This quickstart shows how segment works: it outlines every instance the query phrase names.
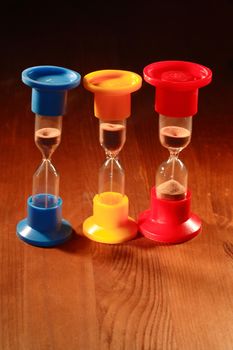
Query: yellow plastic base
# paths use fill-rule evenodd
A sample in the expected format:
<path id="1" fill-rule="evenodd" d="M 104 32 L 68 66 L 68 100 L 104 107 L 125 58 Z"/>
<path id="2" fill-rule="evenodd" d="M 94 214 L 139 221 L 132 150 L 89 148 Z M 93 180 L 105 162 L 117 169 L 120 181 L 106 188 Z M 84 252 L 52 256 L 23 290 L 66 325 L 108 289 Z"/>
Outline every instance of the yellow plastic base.
<path id="1" fill-rule="evenodd" d="M 111 244 L 118 244 L 133 239 L 137 234 L 137 225 L 133 219 L 129 217 L 127 223 L 123 226 L 117 228 L 111 229 L 106 229 L 103 227 L 96 225 L 95 219 L 94 216 L 90 216 L 92 217 L 87 218 L 84 223 L 83 226 L 83 232 L 85 236 L 94 241 L 102 243 Z"/>
<path id="2" fill-rule="evenodd" d="M 132 218 L 128 216 L 128 200 L 127 196 L 122 196 L 118 193 L 110 192 L 106 192 L 100 195 L 96 195 L 93 200 L 93 215 L 85 220 L 83 224 L 83 232 L 85 236 L 94 241 L 102 243 L 111 244 L 116 244 L 124 242 L 134 238 L 137 234 L 138 228 L 136 222 Z"/>

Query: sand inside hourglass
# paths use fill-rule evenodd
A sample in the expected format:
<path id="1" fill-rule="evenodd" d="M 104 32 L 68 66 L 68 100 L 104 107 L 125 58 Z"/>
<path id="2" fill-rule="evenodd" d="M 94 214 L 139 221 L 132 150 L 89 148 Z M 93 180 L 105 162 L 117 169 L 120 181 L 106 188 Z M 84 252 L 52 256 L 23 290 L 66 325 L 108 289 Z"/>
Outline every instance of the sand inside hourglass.
<path id="1" fill-rule="evenodd" d="M 43 128 L 36 131 L 35 134 L 35 142 L 38 147 L 42 152 L 45 158 L 49 158 L 59 144 L 61 139 L 61 132 L 59 129 L 55 128 L 47 127 L 48 128 Z"/>
<path id="2" fill-rule="evenodd" d="M 162 145 L 167 148 L 183 148 L 187 146 L 190 140 L 191 136 L 191 132 L 187 129 L 182 127 L 176 126 L 167 126 L 160 129 L 160 140 Z"/>
<path id="3" fill-rule="evenodd" d="M 157 185 L 156 191 L 158 198 L 172 200 L 179 200 L 184 199 L 186 194 L 185 187 L 182 185 L 177 181 L 173 179 L 171 179 L 163 183 L 161 183 L 158 187 Z"/>
<path id="4" fill-rule="evenodd" d="M 103 147 L 107 150 L 111 152 L 116 152 L 120 150 L 124 144 L 126 135 L 125 134 L 126 129 L 124 125 L 120 124 L 102 123 L 101 122 L 100 129 L 100 142 Z"/>

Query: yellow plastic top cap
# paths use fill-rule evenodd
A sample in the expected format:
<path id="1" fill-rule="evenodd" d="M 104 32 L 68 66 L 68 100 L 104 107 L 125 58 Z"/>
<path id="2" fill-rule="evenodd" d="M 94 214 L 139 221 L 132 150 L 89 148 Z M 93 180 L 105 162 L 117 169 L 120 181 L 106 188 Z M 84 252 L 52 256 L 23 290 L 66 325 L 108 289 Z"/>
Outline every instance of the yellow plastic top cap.
<path id="1" fill-rule="evenodd" d="M 85 88 L 95 94 L 94 105 L 94 112 L 96 117 L 103 120 L 121 120 L 125 119 L 129 117 L 131 113 L 131 93 L 138 90 L 141 86 L 142 82 L 142 78 L 137 74 L 129 71 L 119 70 L 100 70 L 87 74 L 84 78 L 83 83 Z"/>

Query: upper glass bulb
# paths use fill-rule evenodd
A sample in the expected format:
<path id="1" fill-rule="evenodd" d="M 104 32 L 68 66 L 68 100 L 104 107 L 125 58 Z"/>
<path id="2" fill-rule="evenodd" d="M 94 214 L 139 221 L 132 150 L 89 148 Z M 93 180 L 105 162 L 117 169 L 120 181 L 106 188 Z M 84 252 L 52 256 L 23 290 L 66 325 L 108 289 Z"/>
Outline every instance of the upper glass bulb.
<path id="1" fill-rule="evenodd" d="M 35 142 L 37 146 L 40 150 L 42 152 L 43 158 L 49 159 L 59 145 L 61 140 L 62 122 L 62 116 L 54 117 L 42 116 L 36 115 L 35 124 Z"/>
<path id="2" fill-rule="evenodd" d="M 192 127 L 192 117 L 177 117 L 177 118 L 160 115 L 159 118 L 159 136 L 161 144 L 166 148 L 167 148 L 172 152 L 178 153 L 184 148 L 188 145 L 191 139 Z"/>
<path id="3" fill-rule="evenodd" d="M 103 147 L 107 155 L 111 157 L 115 157 L 120 151 L 123 147 L 126 140 L 126 120 L 116 121 L 104 121 L 100 120 L 99 131 L 99 138 L 101 146 Z"/>

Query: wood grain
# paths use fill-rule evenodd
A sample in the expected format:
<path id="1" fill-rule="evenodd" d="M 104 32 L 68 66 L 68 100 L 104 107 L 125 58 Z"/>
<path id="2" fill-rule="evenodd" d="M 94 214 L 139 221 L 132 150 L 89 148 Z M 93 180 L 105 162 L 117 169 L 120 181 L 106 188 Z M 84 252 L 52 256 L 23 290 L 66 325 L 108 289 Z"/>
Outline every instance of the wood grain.
<path id="1" fill-rule="evenodd" d="M 30 7 L 4 17 L 10 21 L 9 31 L 3 41 L 0 89 L 1 118 L 0 123 L 0 237 L 0 350 L 7 350 L 175 350 L 231 350 L 233 346 L 233 177 L 233 140 L 232 103 L 233 84 L 231 22 L 232 4 L 225 0 L 217 11 L 198 1 L 193 2 L 193 11 L 187 19 L 186 2 L 175 3 L 167 1 L 153 4 L 149 14 L 145 4 L 137 8 L 125 3 L 123 13 L 118 6 L 109 18 L 110 4 L 101 12 L 95 2 L 71 9 L 70 16 L 63 25 L 43 17 L 42 9 L 32 20 Z M 53 160 L 61 176 L 60 194 L 64 201 L 63 216 L 73 224 L 74 238 L 60 247 L 49 249 L 35 248 L 20 241 L 16 236 L 16 223 L 26 216 L 26 201 L 31 192 L 33 174 L 40 161 L 40 154 L 34 143 L 34 117 L 30 110 L 31 91 L 20 82 L 20 73 L 24 67 L 41 64 L 55 64 L 75 69 L 83 75 L 95 69 L 110 68 L 129 69 L 141 74 L 144 66 L 152 61 L 171 58 L 197 61 L 211 67 L 214 73 L 213 84 L 200 91 L 198 115 L 194 119 L 191 144 L 180 154 L 189 171 L 189 187 L 192 192 L 192 208 L 203 220 L 202 234 L 190 241 L 179 245 L 164 245 L 147 240 L 139 234 L 135 240 L 116 246 L 94 243 L 82 236 L 81 227 L 83 220 L 92 213 L 92 198 L 97 191 L 98 170 L 105 157 L 98 141 L 98 121 L 93 115 L 93 98 L 82 86 L 69 92 L 67 114 L 64 118 L 61 144 L 54 154 Z M 158 135 L 158 117 L 154 110 L 154 90 L 144 82 L 142 89 L 132 96 L 132 116 L 127 123 L 127 140 L 120 157 L 126 173 L 126 192 L 130 201 L 130 213 L 134 218 L 149 206 L 150 188 L 154 185 L 156 168 L 169 154 L 160 146 Z M 163 16 L 154 18 L 154 13 L 166 13 L 166 27 Z M 56 9 L 56 16 L 66 12 L 66 8 Z M 38 25 L 33 27 L 34 20 L 42 18 Z M 198 26 L 190 26 L 192 22 L 198 18 Z M 53 14 L 52 9 L 48 6 L 47 15 Z M 31 26 L 31 31 L 26 24 L 25 17 Z M 132 27 L 136 20 L 140 25 Z"/>

